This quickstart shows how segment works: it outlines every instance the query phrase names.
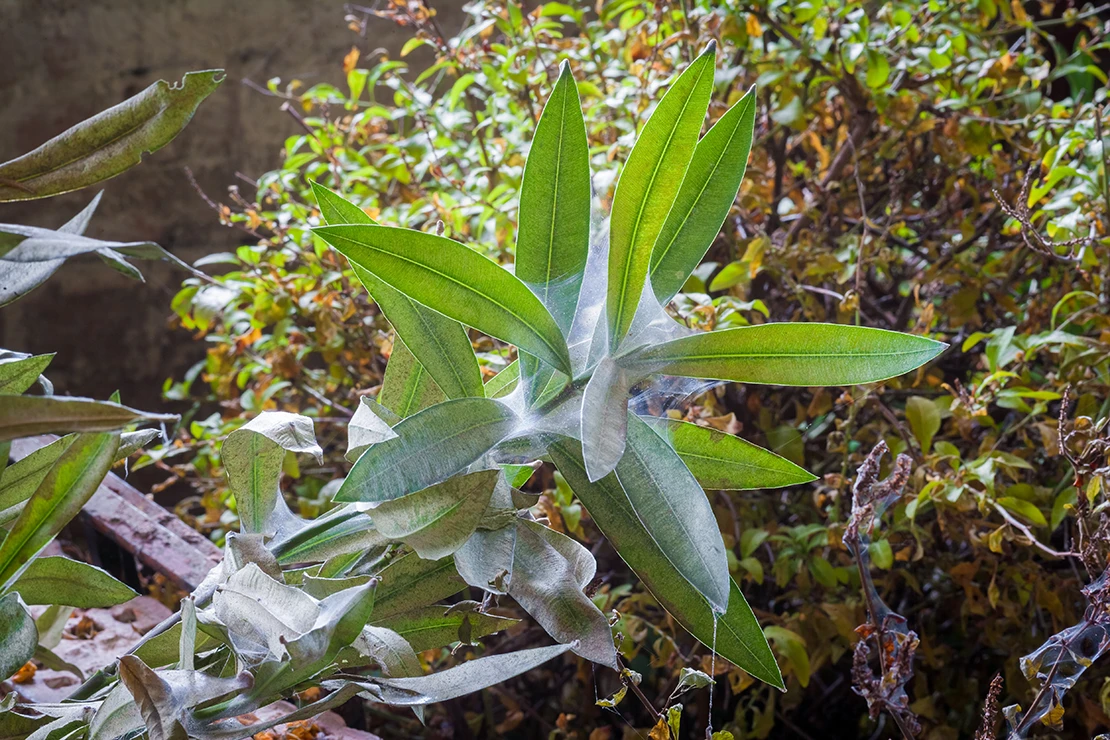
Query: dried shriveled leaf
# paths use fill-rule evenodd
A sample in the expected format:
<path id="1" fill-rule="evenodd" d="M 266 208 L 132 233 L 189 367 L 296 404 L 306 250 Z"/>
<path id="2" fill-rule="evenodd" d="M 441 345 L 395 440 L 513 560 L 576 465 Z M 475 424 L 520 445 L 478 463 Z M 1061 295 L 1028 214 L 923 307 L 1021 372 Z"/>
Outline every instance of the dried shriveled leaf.
<path id="1" fill-rule="evenodd" d="M 164 80 L 158 81 L 138 94 L 70 128 L 29 153 L 0 165 L 0 202 L 42 198 L 82 188 L 112 177 L 139 163 L 144 153 L 153 152 L 172 141 L 190 120 L 198 106 L 223 80 L 223 70 L 206 70 L 187 73 L 181 83 L 172 85 Z"/>

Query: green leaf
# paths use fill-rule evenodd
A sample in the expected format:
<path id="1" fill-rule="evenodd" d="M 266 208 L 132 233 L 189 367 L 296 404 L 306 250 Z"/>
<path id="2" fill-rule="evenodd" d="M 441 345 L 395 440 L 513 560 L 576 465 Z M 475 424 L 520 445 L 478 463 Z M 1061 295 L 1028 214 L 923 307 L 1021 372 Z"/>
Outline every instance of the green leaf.
<path id="1" fill-rule="evenodd" d="M 453 595 L 464 589 L 466 585 L 456 572 L 453 560 L 449 557 L 434 561 L 422 559 L 415 553 L 410 553 L 394 560 L 376 575 L 381 580 L 377 589 L 375 608 L 371 620 L 373 624 L 384 624 L 387 619 L 425 606 Z"/>
<path id="2" fill-rule="evenodd" d="M 570 375 L 568 351 L 560 329 L 542 303 L 519 279 L 488 258 L 458 242 L 432 234 L 402 228 L 368 225 L 341 225 L 316 228 L 313 232 L 346 256 L 353 265 L 363 268 L 408 297 L 442 314 L 537 356 Z"/>
<path id="3" fill-rule="evenodd" d="M 641 524 L 673 567 L 710 602 L 718 612 L 726 612 L 729 598 L 728 563 L 724 546 L 711 505 L 698 483 L 674 450 L 638 416 L 628 413 L 628 435 L 626 452 L 616 467 L 616 476 Z"/>
<path id="4" fill-rule="evenodd" d="M 1020 516 L 1038 526 L 1047 526 L 1048 523 L 1042 512 L 1032 502 L 1014 497 L 1007 496 L 996 499 L 997 504 L 1009 511 Z"/>
<path id="5" fill-rule="evenodd" d="M 222 446 L 221 455 L 231 491 L 235 497 L 241 532 L 274 535 L 273 511 L 281 494 L 279 486 L 286 452 L 311 454 L 322 464 L 323 452 L 317 443 L 312 419 L 301 415 L 277 411 L 269 411 L 260 414 L 246 424 L 228 435 Z"/>
<path id="6" fill-rule="evenodd" d="M 0 676 L 6 678 L 12 675 L 33 657 L 38 641 L 38 634 L 33 620 L 30 615 L 20 603 L 17 595 L 12 592 L 0 598 Z"/>
<path id="7" fill-rule="evenodd" d="M 711 44 L 673 83 L 645 125 L 625 164 L 618 181 L 611 209 L 607 299 L 607 316 L 610 350 L 615 350 L 630 328 L 648 273 L 653 248 L 675 200 L 695 149 L 708 106 L 714 78 L 715 42 Z"/>
<path id="8" fill-rule="evenodd" d="M 109 471 L 114 460 L 119 441 L 118 433 L 80 434 L 58 458 L 24 507 L 0 547 L 0 590 L 7 590 L 23 572 L 27 565 L 79 511 L 96 490 Z"/>
<path id="9" fill-rule="evenodd" d="M 889 63 L 883 54 L 878 51 L 869 48 L 866 53 L 867 61 L 866 82 L 868 86 L 873 89 L 879 88 L 885 85 L 889 77 L 890 71 L 890 67 Z"/>
<path id="10" fill-rule="evenodd" d="M 187 73 L 181 83 L 172 85 L 162 79 L 134 96 L 70 128 L 29 153 L 0 165 L 0 202 L 41 198 L 76 190 L 115 176 L 140 162 L 143 154 L 156 151 L 174 139 L 189 121 L 199 105 L 223 81 L 223 70 L 207 70 Z"/>
<path id="11" fill-rule="evenodd" d="M 743 490 L 776 488 L 812 482 L 816 477 L 790 461 L 743 439 L 712 428 L 668 418 L 642 417 L 645 422 L 671 445 L 702 487 L 711 490 Z"/>
<path id="12" fill-rule="evenodd" d="M 117 430 L 129 424 L 144 421 L 176 421 L 178 416 L 170 414 L 159 414 L 140 411 L 115 403 L 75 397 L 35 396 L 0 396 L 0 441 L 54 432 L 100 432 Z"/>
<path id="13" fill-rule="evenodd" d="M 128 601 L 138 595 L 135 591 L 100 568 L 63 557 L 43 557 L 34 559 L 13 586 L 27 605 L 65 605 L 76 608 L 101 608 L 113 606 Z"/>
<path id="14" fill-rule="evenodd" d="M 514 391 L 519 383 L 520 373 L 520 360 L 515 360 L 506 366 L 485 384 L 484 389 L 486 398 L 501 398 L 508 395 Z"/>
<path id="15" fill-rule="evenodd" d="M 885 539 L 881 539 L 871 542 L 868 546 L 868 550 L 871 560 L 875 566 L 883 570 L 889 570 L 892 566 L 894 561 L 892 549 L 889 540 Z M 833 583 L 830 587 L 835 587 L 835 577 Z"/>
<path id="16" fill-rule="evenodd" d="M 620 363 L 633 371 L 758 384 L 804 386 L 853 385 L 881 381 L 909 372 L 939 355 L 948 345 L 924 337 L 873 328 L 821 323 L 774 323 L 694 334 L 644 348 L 621 358 Z"/>
<path id="17" fill-rule="evenodd" d="M 810 663 L 804 639 L 793 631 L 770 624 L 764 631 L 767 638 L 772 640 L 789 661 L 803 688 L 808 685 L 810 676 Z"/>
<path id="18" fill-rule="evenodd" d="M 589 247 L 590 231 L 591 185 L 587 135 L 576 85 L 568 63 L 563 61 L 559 78 L 544 108 L 533 135 L 521 184 L 515 271 L 516 276 L 532 288 L 564 332 L 568 331 L 574 315 Z"/>
<path id="19" fill-rule="evenodd" d="M 67 435 L 37 449 L 25 457 L 8 466 L 0 477 L 0 525 L 15 518 L 24 504 L 41 484 L 42 480 L 58 458 L 74 441 L 76 435 Z"/>
<path id="20" fill-rule="evenodd" d="M 465 618 L 470 624 L 470 636 L 472 640 L 501 631 L 517 623 L 518 620 L 478 612 L 464 613 L 455 612 L 446 613 L 446 606 L 428 606 L 397 614 L 377 623 L 392 630 L 409 642 L 416 652 L 448 646 L 460 640 L 459 630 Z"/>
<path id="21" fill-rule="evenodd" d="M 720 230 L 735 200 L 745 173 L 753 137 L 756 102 L 754 86 L 715 123 L 697 145 L 679 192 L 655 243 L 651 255 L 650 272 L 652 287 L 659 302 L 665 305 L 679 290 L 704 257 Z"/>
<path id="22" fill-rule="evenodd" d="M 353 270 L 409 350 L 449 399 L 484 395 L 480 370 L 465 328 L 457 322 L 418 303 L 392 287 L 369 271 L 352 262 Z M 327 224 L 376 224 L 366 213 L 334 192 L 312 181 L 312 188 L 323 217 Z"/>
<path id="23" fill-rule="evenodd" d="M 286 517 L 296 522 L 288 531 L 280 531 L 267 546 L 281 565 L 318 562 L 340 555 L 363 551 L 382 543 L 386 540 L 375 528 L 371 519 L 352 505 L 335 509 L 323 516 L 307 522 L 297 519 L 287 512 Z M 282 500 L 278 506 L 285 506 Z"/>
<path id="24" fill-rule="evenodd" d="M 399 337 L 395 337 L 378 400 L 380 404 L 403 418 L 446 400 L 444 393 Z"/>
<path id="25" fill-rule="evenodd" d="M 48 354 L 0 360 L 0 394 L 21 394 L 30 388 L 54 358 L 54 353 Z"/>
<path id="26" fill-rule="evenodd" d="M 591 483 L 586 474 L 579 443 L 563 438 L 548 446 L 550 455 L 599 528 L 624 560 L 664 608 L 688 631 L 706 646 L 714 646 L 715 616 L 709 603 L 674 567 L 644 526 L 615 476 L 611 475 L 596 483 Z M 757 619 L 733 581 L 729 587 L 728 611 L 717 622 L 715 647 L 719 654 L 756 677 L 778 688 L 785 688 L 780 673 Z"/>
<path id="27" fill-rule="evenodd" d="M 491 495 L 500 475 L 500 470 L 485 470 L 450 478 L 443 482 L 405 496 L 380 503 L 373 511 L 373 520 L 379 532 L 390 539 L 402 541 L 412 547 L 422 558 L 434 560 L 446 557 L 462 546 L 478 525 L 490 501 Z"/>
<path id="28" fill-rule="evenodd" d="M 431 486 L 458 472 L 490 450 L 510 433 L 518 421 L 512 411 L 498 401 L 482 398 L 450 400 L 428 408 L 400 422 L 393 428 L 399 437 L 372 446 L 357 461 L 333 499 L 342 502 L 356 501 L 379 502 L 395 499 Z"/>
<path id="29" fill-rule="evenodd" d="M 940 428 L 942 421 L 940 410 L 931 400 L 920 396 L 913 396 L 907 399 L 905 413 L 913 435 L 920 445 L 923 452 L 929 454 L 934 436 Z"/>

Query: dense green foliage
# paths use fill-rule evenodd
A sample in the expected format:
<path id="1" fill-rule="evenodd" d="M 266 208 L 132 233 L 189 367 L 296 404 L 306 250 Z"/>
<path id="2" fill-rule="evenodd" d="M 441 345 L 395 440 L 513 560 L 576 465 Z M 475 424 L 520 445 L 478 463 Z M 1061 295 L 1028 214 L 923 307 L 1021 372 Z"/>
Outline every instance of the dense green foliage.
<path id="1" fill-rule="evenodd" d="M 206 359 L 180 381 L 166 383 L 169 398 L 220 401 L 220 413 L 193 413 L 177 446 L 150 455 L 196 486 L 193 522 L 232 549 L 231 531 L 265 531 L 266 512 L 283 503 L 355 543 L 371 536 L 349 506 L 384 506 L 382 532 L 431 557 L 461 543 L 488 488 L 479 471 L 443 482 L 503 439 L 509 418 L 474 392 L 502 398 L 522 379 L 523 404 L 542 411 L 573 377 L 596 411 L 542 453 L 560 471 L 520 469 L 511 509 L 531 508 L 550 528 L 513 523 L 526 589 L 473 569 L 469 582 L 508 596 L 496 614 L 533 617 L 561 642 L 573 631 L 539 607 L 552 592 L 590 618 L 579 654 L 602 655 L 596 612 L 612 619 L 620 660 L 643 678 L 635 691 L 660 710 L 701 680 L 683 669 L 714 673 L 713 724 L 739 737 L 873 735 L 852 650 L 873 641 L 866 606 L 886 601 L 921 639 L 904 686 L 925 738 L 969 737 L 980 723 L 991 677 L 1000 672 L 1017 737 L 1059 721 L 1067 738 L 1109 730 L 1110 701 L 1091 663 L 1103 650 L 1077 644 L 1074 660 L 1038 647 L 1074 625 L 1085 637 L 1105 635 L 1107 424 L 1110 408 L 1110 187 L 1104 150 L 1105 38 L 1096 8 L 995 2 L 808 3 L 611 0 L 590 8 L 550 1 L 531 11 L 493 0 L 471 4 L 468 27 L 450 40 L 421 2 L 395 2 L 349 19 L 357 31 L 398 20 L 414 34 L 401 59 L 346 57 L 346 87 L 271 81 L 270 90 L 304 113 L 305 131 L 287 140 L 284 163 L 219 217 L 250 234 L 249 245 L 203 261 L 219 278 L 188 280 L 173 304 L 181 325 L 209 343 Z M 462 705 L 461 716 L 429 711 L 431 733 L 464 721 L 486 733 L 526 732 L 534 720 L 556 736 L 618 735 L 625 724 L 595 704 L 597 697 L 640 728 L 657 718 L 624 695 L 633 674 L 595 676 L 569 659 L 546 664 L 529 683 Z M 862 386 L 930 359 L 932 350 L 890 372 L 809 372 L 792 362 L 750 356 L 800 345 L 812 354 L 845 349 L 853 324 L 947 341 L 953 349 L 908 376 Z M 713 643 L 711 603 L 732 609 L 742 591 L 776 657 L 788 692 L 754 681 L 758 663 L 741 655 L 754 636 L 717 631 L 718 660 L 686 634 Z M 302 469 L 294 455 L 265 447 L 244 423 L 271 408 L 316 419 L 322 462 Z M 681 558 L 658 543 L 678 542 L 658 511 L 701 499 L 707 496 L 731 584 L 710 563 L 715 536 Z M 566 347 L 579 292 L 604 300 L 607 333 L 588 375 Z M 460 415 L 482 423 L 466 440 L 475 449 L 433 472 L 421 462 L 444 454 L 408 443 Z M 878 517 L 860 515 L 864 462 L 880 442 L 910 458 L 894 467 Z M 456 660 L 444 645 L 496 630 L 481 606 L 462 601 L 469 637 L 452 625 L 439 641 L 410 643 L 435 668 Z M 633 341 L 644 286 L 695 334 Z M 228 432 L 286 486 L 254 489 L 219 444 Z M 454 596 L 443 569 L 409 571 L 424 560 L 407 555 L 386 566 L 425 585 L 432 601 Z M 662 718 L 692 737 L 706 727 L 706 690 Z M 425 604 L 391 605 L 380 588 L 373 611 L 401 635 Z M 460 500 L 449 536 L 428 537 L 422 511 Z M 541 630 L 525 620 L 489 643 L 538 644 Z M 276 538 L 280 567 L 306 560 L 303 537 Z M 608 286 L 589 285 L 588 257 L 606 249 Z M 428 254 L 437 273 L 458 279 L 435 287 L 410 256 Z M 705 384 L 640 382 L 659 371 L 710 379 Z M 405 60 L 418 49 L 435 57 L 428 69 L 409 73 Z M 713 172 L 702 189 L 664 170 Z M 667 463 L 669 490 L 652 490 L 651 466 Z M 786 322 L 810 322 L 800 340 L 781 334 Z M 862 555 L 850 523 L 870 522 Z M 595 576 L 574 543 L 585 544 L 598 560 Z M 567 115 L 581 109 L 585 138 Z M 485 258 L 516 265 L 516 278 Z"/>

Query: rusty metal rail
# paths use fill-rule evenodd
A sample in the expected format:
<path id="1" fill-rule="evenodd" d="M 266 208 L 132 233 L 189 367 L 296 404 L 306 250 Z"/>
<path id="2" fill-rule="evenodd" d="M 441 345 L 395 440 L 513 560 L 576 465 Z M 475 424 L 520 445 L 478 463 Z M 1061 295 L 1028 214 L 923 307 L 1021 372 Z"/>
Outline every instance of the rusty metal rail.
<path id="1" fill-rule="evenodd" d="M 144 565 L 162 574 L 180 588 L 190 592 L 197 587 L 211 568 L 220 562 L 223 554 L 215 545 L 151 499 L 111 472 L 82 509 L 81 516 L 98 531 L 110 539 Z M 52 434 L 13 440 L 10 452 L 12 458 L 18 460 L 56 439 Z"/>

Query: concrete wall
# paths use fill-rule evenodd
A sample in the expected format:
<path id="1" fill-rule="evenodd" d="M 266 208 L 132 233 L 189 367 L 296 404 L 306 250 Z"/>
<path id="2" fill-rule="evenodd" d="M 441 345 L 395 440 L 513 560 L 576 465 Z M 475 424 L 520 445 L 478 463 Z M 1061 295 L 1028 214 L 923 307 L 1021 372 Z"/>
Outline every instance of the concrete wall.
<path id="1" fill-rule="evenodd" d="M 0 0 L 0 162 L 20 155 L 81 120 L 132 95 L 158 79 L 177 80 L 188 70 L 223 67 L 229 76 L 174 142 L 103 186 L 105 193 L 88 235 L 117 240 L 154 240 L 188 261 L 239 245 L 239 233 L 223 227 L 189 184 L 182 169 L 190 166 L 201 186 L 216 200 L 225 200 L 226 187 L 237 182 L 236 171 L 253 178 L 277 165 L 284 138 L 298 130 L 290 117 L 278 110 L 281 100 L 258 93 L 242 83 L 246 78 L 262 85 L 271 77 L 342 83 L 342 57 L 356 44 L 365 55 L 380 46 L 396 54 L 410 33 L 387 20 L 371 19 L 367 39 L 346 27 L 344 1 L 335 0 Z M 128 281 L 95 258 L 72 261 L 30 296 L 0 311 L 0 347 L 23 351 L 59 353 L 49 372 L 60 392 L 101 397 L 120 387 L 126 402 L 153 409 L 166 405 L 159 399 L 163 379 L 202 358 L 204 347 L 181 332 L 166 332 L 170 299 L 183 276 L 159 263 L 138 263 L 149 281 L 144 285 Z M 57 227 L 88 202 L 95 189 L 46 200 L 0 205 L 0 222 Z M 462 24 L 461 0 L 432 1 L 445 32 L 453 33 Z M 429 61 L 413 54 L 413 66 Z"/>

